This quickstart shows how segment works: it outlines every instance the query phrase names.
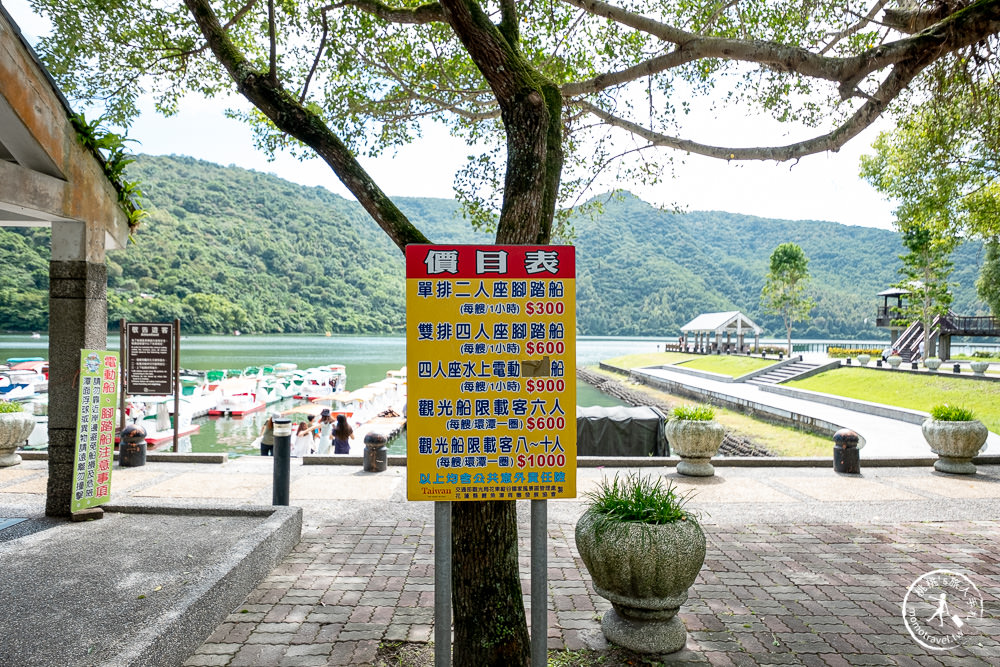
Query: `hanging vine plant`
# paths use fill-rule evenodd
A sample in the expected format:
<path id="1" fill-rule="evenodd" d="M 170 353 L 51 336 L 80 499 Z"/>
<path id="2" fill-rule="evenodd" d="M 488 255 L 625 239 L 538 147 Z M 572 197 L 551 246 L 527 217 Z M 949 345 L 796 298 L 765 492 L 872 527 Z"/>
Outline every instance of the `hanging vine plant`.
<path id="1" fill-rule="evenodd" d="M 138 181 L 130 181 L 126 179 L 125 168 L 136 160 L 126 149 L 126 143 L 131 141 L 124 136 L 107 130 L 101 125 L 101 118 L 89 123 L 81 112 L 71 117 L 71 121 L 82 144 L 97 156 L 105 174 L 116 190 L 118 200 L 127 216 L 130 231 L 134 231 L 148 214 L 142 206 L 143 194 Z"/>

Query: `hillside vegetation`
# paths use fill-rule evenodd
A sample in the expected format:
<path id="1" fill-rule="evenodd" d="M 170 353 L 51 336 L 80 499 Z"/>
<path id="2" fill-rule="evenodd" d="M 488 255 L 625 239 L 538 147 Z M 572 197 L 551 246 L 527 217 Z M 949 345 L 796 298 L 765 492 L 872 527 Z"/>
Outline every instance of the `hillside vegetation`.
<path id="1" fill-rule="evenodd" d="M 118 320 L 165 321 L 179 316 L 187 333 L 266 332 L 402 333 L 405 324 L 404 275 L 401 254 L 358 205 L 324 189 L 293 184 L 272 175 L 180 157 L 140 156 L 130 175 L 141 180 L 151 214 L 126 250 L 109 252 L 109 325 L 116 328 Z M 782 242 L 798 243 L 809 258 L 817 306 L 811 323 L 797 326 L 793 336 L 816 338 L 872 338 L 886 335 L 874 327 L 875 294 L 896 280 L 902 246 L 896 232 L 817 221 L 779 221 L 719 212 L 669 213 L 627 194 L 608 200 L 600 216 L 576 218 L 578 332 L 582 335 L 652 335 L 674 338 L 682 325 L 701 312 L 740 310 L 766 328 L 765 336 L 782 333 L 778 319 L 760 314 L 759 297 L 771 251 Z M 0 331 L 43 331 L 47 328 L 48 230 L 4 228 L 0 230 Z M 398 206 L 436 243 L 490 243 L 490 237 L 471 231 L 452 200 L 401 198 Z M 955 312 L 986 315 L 973 286 L 981 259 L 981 246 L 966 243 L 955 254 Z"/>

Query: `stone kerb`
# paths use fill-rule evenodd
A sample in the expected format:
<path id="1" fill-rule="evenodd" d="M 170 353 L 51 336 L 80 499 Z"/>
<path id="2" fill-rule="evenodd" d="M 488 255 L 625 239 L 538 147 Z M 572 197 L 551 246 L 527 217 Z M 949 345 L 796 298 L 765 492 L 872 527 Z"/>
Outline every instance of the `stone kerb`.
<path id="1" fill-rule="evenodd" d="M 731 383 L 736 380 L 731 376 L 714 372 L 688 368 L 681 365 L 672 365 L 668 364 L 655 367 L 670 371 L 720 382 Z"/>
<path id="2" fill-rule="evenodd" d="M 763 391 L 823 404 L 881 417 L 898 420 L 913 424 L 920 425 L 929 415 L 925 412 L 832 395 L 814 391 L 783 386 L 770 385 L 759 387 Z"/>

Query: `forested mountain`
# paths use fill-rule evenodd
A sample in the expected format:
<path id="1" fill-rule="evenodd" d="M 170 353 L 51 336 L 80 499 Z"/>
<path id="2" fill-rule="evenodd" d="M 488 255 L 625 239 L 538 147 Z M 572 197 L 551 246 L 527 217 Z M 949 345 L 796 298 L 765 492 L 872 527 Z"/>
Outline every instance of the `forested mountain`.
<path id="1" fill-rule="evenodd" d="M 109 253 L 109 324 L 114 328 L 120 318 L 136 321 L 163 321 L 179 317 L 187 333 L 256 332 L 401 333 L 405 324 L 403 256 L 358 205 L 319 187 L 302 187 L 271 175 L 179 157 L 140 156 L 129 175 L 142 181 L 150 214 L 127 249 Z M 881 334 L 873 325 L 877 293 L 896 280 L 902 246 L 895 232 L 816 221 L 780 221 L 717 212 L 667 213 L 627 194 L 607 200 L 600 216 L 576 219 L 578 332 L 584 335 L 678 335 L 679 327 L 703 311 L 742 310 L 774 336 L 783 333 L 777 318 L 760 315 L 759 297 L 771 251 L 782 242 L 798 243 L 809 257 L 817 306 L 811 323 L 795 327 L 795 337 L 876 337 Z M 0 331 L 43 331 L 47 328 L 48 230 L 0 228 Z M 490 237 L 470 230 L 453 200 L 401 198 L 398 206 L 436 243 L 490 243 Z M 964 244 L 955 254 L 955 311 L 965 314 L 986 314 L 973 289 L 982 255 L 979 244 Z"/>

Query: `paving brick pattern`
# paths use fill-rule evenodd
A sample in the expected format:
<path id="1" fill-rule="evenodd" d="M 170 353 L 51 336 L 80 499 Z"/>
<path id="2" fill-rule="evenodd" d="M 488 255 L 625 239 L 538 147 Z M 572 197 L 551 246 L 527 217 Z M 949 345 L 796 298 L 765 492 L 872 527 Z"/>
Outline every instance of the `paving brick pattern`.
<path id="1" fill-rule="evenodd" d="M 706 563 L 680 614 L 689 632 L 686 650 L 660 659 L 667 664 L 848 666 L 853 665 L 1000 665 L 1000 523 L 992 521 L 845 525 L 836 524 L 705 526 L 709 544 Z M 361 665 L 371 663 L 381 641 L 427 642 L 433 638 L 433 526 L 418 522 L 404 521 L 350 525 L 330 525 L 306 532 L 297 548 L 212 634 L 185 665 L 189 667 L 215 665 L 234 666 Z M 549 525 L 549 648 L 607 650 L 598 619 L 611 605 L 596 594 L 573 542 L 573 525 Z M 908 586 L 920 575 L 935 569 L 950 569 L 968 575 L 984 598 L 984 618 L 968 625 L 962 648 L 934 652 L 918 645 L 908 634 L 901 619 L 901 605 Z M 528 543 L 521 544 L 524 591 L 529 590 Z"/>

